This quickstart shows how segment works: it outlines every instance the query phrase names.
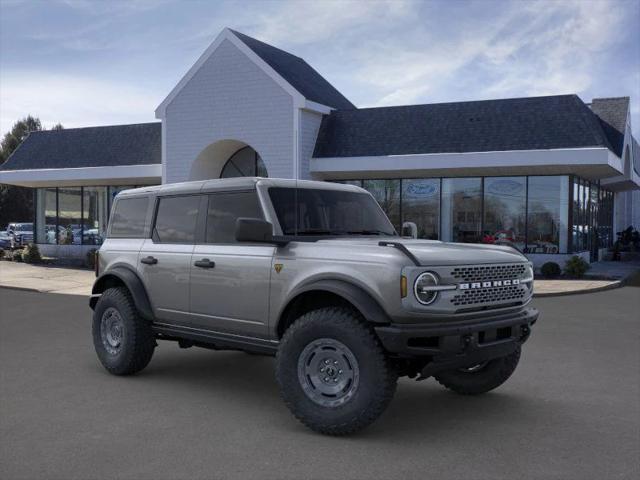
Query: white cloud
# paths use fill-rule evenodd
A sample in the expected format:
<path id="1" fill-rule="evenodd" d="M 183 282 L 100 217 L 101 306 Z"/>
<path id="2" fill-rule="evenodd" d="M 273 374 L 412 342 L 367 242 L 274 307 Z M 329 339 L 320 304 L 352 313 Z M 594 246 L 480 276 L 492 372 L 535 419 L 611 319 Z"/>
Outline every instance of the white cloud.
<path id="1" fill-rule="evenodd" d="M 274 10 L 267 9 L 253 17 L 254 26 L 251 33 L 264 41 L 276 44 L 297 44 L 319 42 L 328 39 L 332 39 L 358 26 L 365 26 L 369 29 L 375 29 L 377 24 L 383 24 L 405 16 L 410 13 L 411 2 L 407 0 L 331 0 L 304 2 L 292 0 L 277 3 L 278 7 Z"/>
<path id="2" fill-rule="evenodd" d="M 19 72 L 3 75 L 0 85 L 0 132 L 8 131 L 16 120 L 30 114 L 40 118 L 44 126 L 48 128 L 59 122 L 68 128 L 101 125 L 145 122 L 154 120 L 154 108 L 162 101 L 162 96 L 134 86 L 101 81 L 93 78 L 65 75 L 52 75 L 40 72 Z"/>
<path id="3" fill-rule="evenodd" d="M 448 95 L 450 101 L 463 97 L 482 98 L 554 94 L 585 91 L 591 87 L 600 55 L 608 49 L 619 35 L 619 27 L 623 18 L 620 10 L 609 2 L 577 2 L 515 2 L 496 9 L 491 22 L 469 19 L 461 26 L 452 21 L 446 36 L 437 37 L 432 31 L 439 31 L 439 17 L 416 20 L 408 19 L 400 32 L 395 35 L 387 35 L 377 44 L 366 43 L 356 54 L 357 60 L 355 68 L 356 81 L 366 90 L 377 92 L 377 96 L 368 101 L 374 105 L 387 105 L 434 101 Z"/>

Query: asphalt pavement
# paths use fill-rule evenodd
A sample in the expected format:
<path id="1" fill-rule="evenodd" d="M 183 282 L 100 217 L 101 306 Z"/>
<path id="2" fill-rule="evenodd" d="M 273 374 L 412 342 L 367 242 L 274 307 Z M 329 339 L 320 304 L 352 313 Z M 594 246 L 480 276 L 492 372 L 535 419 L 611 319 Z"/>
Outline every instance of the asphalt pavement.
<path id="1" fill-rule="evenodd" d="M 640 287 L 628 286 L 616 290 L 576 296 L 537 299 L 533 302 L 542 312 L 513 378 L 498 390 L 480 397 L 462 397 L 444 390 L 431 379 L 420 383 L 403 378 L 390 408 L 374 425 L 354 437 L 334 438 L 317 435 L 296 422 L 280 400 L 274 380 L 273 359 L 236 352 L 217 352 L 193 348 L 181 351 L 174 343 L 161 343 L 150 365 L 139 375 L 126 378 L 111 376 L 101 367 L 93 351 L 90 333 L 90 311 L 85 297 L 0 289 L 0 479 L 213 479 L 525 479 L 640 479 Z"/>

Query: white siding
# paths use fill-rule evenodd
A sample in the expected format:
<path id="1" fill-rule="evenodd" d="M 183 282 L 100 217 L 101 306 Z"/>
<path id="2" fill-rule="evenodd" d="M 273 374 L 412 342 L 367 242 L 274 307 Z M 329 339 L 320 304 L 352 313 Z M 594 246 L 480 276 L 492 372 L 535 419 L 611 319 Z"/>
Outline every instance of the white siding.
<path id="1" fill-rule="evenodd" d="M 170 183 L 188 180 L 192 164 L 200 152 L 209 145 L 219 140 L 230 139 L 241 141 L 253 147 L 263 158 L 270 177 L 291 177 L 293 173 L 293 98 L 286 92 L 229 41 L 225 39 L 167 107 L 165 120 L 166 144 L 165 164 L 166 174 L 165 182 Z"/>
<path id="2" fill-rule="evenodd" d="M 299 179 L 311 179 L 310 168 L 310 159 L 312 158 L 318 133 L 322 119 L 322 115 L 314 112 L 302 110 L 300 116 L 300 160 Z"/>

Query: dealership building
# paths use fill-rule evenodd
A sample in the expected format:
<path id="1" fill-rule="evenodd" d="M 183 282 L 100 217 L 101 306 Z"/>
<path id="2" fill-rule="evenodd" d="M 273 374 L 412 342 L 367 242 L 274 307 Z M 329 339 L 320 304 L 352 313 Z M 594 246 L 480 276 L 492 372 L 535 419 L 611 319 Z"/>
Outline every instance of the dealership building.
<path id="1" fill-rule="evenodd" d="M 0 169 L 0 183 L 32 187 L 35 193 L 35 240 L 47 255 L 81 255 L 102 242 L 112 199 L 120 190 L 137 186 L 239 176 L 255 176 L 339 181 L 361 185 L 375 196 L 399 231 L 406 222 L 416 223 L 418 237 L 446 241 L 509 244 L 521 250 L 538 265 L 549 260 L 561 262 L 575 253 L 591 261 L 599 260 L 615 238 L 615 232 L 632 225 L 640 228 L 640 147 L 631 134 L 629 98 L 598 98 L 586 103 L 576 95 L 567 95 L 358 109 L 303 59 L 230 29 L 224 29 L 156 109 L 157 123 L 79 128 L 31 133 Z"/>

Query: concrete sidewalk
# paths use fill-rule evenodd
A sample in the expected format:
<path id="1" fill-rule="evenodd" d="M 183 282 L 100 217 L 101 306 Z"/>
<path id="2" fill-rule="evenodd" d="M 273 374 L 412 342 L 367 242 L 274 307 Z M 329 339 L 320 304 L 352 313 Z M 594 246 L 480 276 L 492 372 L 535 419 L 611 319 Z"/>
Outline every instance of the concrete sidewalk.
<path id="1" fill-rule="evenodd" d="M 90 295 L 92 286 L 95 276 L 93 271 L 76 268 L 35 265 L 6 261 L 0 261 L 0 287 L 43 292 L 77 295 Z"/>
<path id="2" fill-rule="evenodd" d="M 95 279 L 94 273 L 88 270 L 64 267 L 41 266 L 4 261 L 0 261 L 0 287 L 52 293 L 79 295 L 90 295 L 92 285 Z M 611 278 L 607 280 L 593 279 L 569 280 L 565 279 L 549 280 L 540 279 L 535 281 L 535 297 L 541 297 L 593 292 L 620 287 L 625 279 L 640 269 L 640 264 L 628 262 L 600 262 L 607 265 L 596 264 L 588 273 Z"/>

